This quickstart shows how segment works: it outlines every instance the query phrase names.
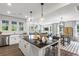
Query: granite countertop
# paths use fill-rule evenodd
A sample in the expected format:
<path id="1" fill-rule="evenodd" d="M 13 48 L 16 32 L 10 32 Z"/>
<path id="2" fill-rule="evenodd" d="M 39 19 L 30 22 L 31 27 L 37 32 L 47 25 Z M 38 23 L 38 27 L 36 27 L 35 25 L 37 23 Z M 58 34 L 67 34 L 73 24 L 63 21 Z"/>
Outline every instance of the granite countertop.
<path id="1" fill-rule="evenodd" d="M 38 47 L 39 48 L 41 48 L 54 43 L 56 42 L 59 43 L 57 41 L 59 40 L 53 40 L 49 41 L 49 39 L 46 43 L 42 43 L 42 42 L 38 44 L 34 42 L 36 41 L 32 40 L 34 39 L 24 38 L 23 39 L 32 44 Z"/>

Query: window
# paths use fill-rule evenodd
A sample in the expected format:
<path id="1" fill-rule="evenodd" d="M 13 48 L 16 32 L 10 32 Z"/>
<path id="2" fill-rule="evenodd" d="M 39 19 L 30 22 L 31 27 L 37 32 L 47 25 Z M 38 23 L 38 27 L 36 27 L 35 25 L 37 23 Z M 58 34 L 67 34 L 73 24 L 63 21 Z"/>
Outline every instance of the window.
<path id="1" fill-rule="evenodd" d="M 5 31 L 3 30 L 7 31 L 9 26 L 9 21 L 5 20 L 2 20 L 2 30 Z"/>
<path id="2" fill-rule="evenodd" d="M 77 32 L 79 32 L 79 24 L 77 24 Z"/>
<path id="3" fill-rule="evenodd" d="M 13 21 L 12 22 L 12 31 L 17 31 L 17 22 Z"/>
<path id="4" fill-rule="evenodd" d="M 22 31 L 23 31 L 23 22 L 19 22 L 19 30 Z"/>

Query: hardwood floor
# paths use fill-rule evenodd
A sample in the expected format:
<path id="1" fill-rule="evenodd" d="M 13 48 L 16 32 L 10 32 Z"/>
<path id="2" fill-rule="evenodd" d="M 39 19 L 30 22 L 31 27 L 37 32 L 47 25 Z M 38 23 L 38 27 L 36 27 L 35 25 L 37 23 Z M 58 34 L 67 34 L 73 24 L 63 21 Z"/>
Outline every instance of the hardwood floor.
<path id="1" fill-rule="evenodd" d="M 24 56 L 20 49 L 18 48 L 18 44 L 13 45 L 9 46 L 0 47 L 0 56 Z M 48 56 L 55 56 L 51 53 L 50 52 Z"/>
<path id="2" fill-rule="evenodd" d="M 18 44 L 12 45 L 11 46 L 0 47 L 0 56 L 24 56 L 20 49 L 18 48 Z M 79 56 L 79 43 L 76 42 L 71 42 L 71 44 L 68 46 L 67 47 L 63 47 L 61 48 L 61 56 Z M 54 56 L 53 54 L 50 54 L 50 56 Z M 58 50 L 56 49 L 56 51 Z M 53 51 L 51 50 L 53 52 Z M 56 54 L 58 54 L 56 53 Z M 57 56 L 57 55 L 56 55 Z"/>
<path id="3" fill-rule="evenodd" d="M 19 48 L 18 49 L 18 44 L 16 44 L 14 45 L 2 47 L 0 47 L 0 56 L 23 56 L 23 55 Z"/>

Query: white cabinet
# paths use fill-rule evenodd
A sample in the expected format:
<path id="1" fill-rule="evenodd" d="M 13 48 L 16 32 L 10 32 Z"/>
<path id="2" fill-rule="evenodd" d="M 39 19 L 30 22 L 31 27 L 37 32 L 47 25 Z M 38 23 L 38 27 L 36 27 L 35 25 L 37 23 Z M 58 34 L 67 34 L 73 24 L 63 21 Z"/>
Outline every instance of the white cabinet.
<path id="1" fill-rule="evenodd" d="M 19 47 L 24 55 L 27 56 L 41 56 L 45 54 L 44 50 L 46 49 L 39 48 L 32 44 L 28 42 L 23 39 L 21 39 L 19 43 Z"/>
<path id="2" fill-rule="evenodd" d="M 24 55 L 28 55 L 29 57 L 30 53 L 30 44 L 29 43 L 25 41 L 24 44 Z"/>
<path id="3" fill-rule="evenodd" d="M 10 45 L 19 43 L 20 37 L 19 35 L 11 35 L 10 38 L 10 42 L 9 43 Z"/>
<path id="4" fill-rule="evenodd" d="M 26 41 L 22 39 L 21 39 L 19 43 L 19 47 L 23 53 L 25 55 L 29 56 L 30 54 L 30 44 Z"/>

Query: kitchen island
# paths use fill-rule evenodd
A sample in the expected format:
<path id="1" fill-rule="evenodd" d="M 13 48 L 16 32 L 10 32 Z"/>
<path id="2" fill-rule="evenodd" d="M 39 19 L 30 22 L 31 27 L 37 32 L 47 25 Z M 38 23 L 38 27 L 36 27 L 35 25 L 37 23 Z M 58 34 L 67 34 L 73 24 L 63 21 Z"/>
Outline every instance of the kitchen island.
<path id="1" fill-rule="evenodd" d="M 46 52 L 46 49 L 48 49 L 53 45 L 59 42 L 59 40 L 53 40 L 49 42 L 48 42 L 45 44 L 41 43 L 43 44 L 36 44 L 33 40 L 29 39 L 26 39 L 22 38 L 19 43 L 19 47 L 22 52 L 25 56 L 45 56 Z"/>

